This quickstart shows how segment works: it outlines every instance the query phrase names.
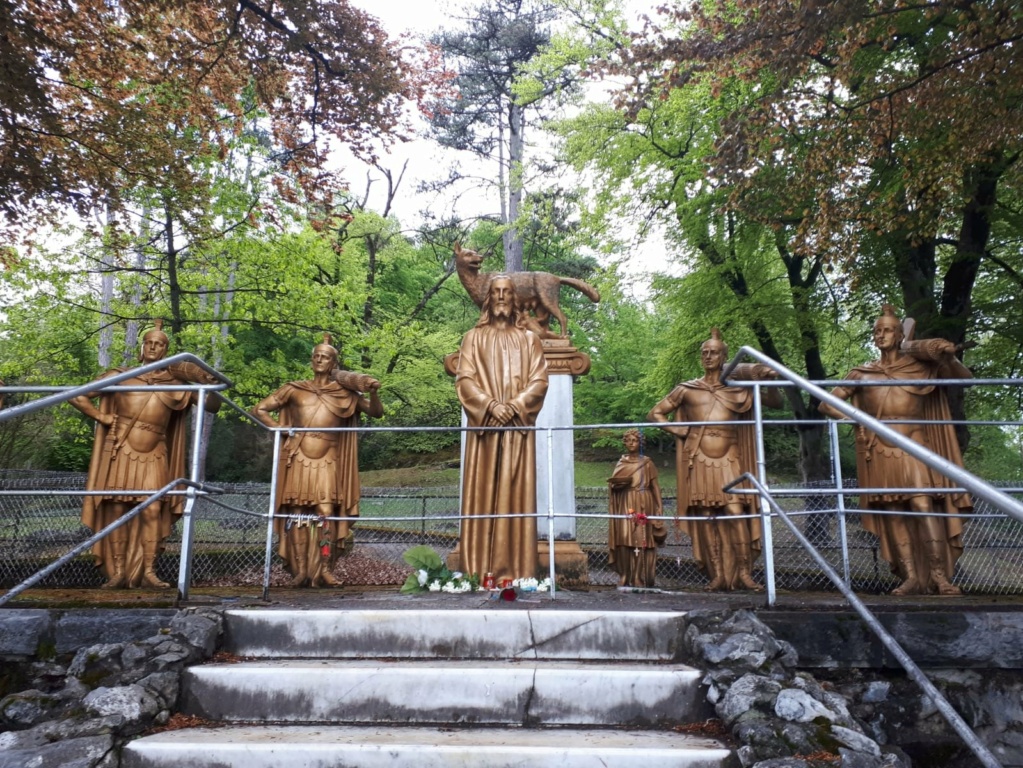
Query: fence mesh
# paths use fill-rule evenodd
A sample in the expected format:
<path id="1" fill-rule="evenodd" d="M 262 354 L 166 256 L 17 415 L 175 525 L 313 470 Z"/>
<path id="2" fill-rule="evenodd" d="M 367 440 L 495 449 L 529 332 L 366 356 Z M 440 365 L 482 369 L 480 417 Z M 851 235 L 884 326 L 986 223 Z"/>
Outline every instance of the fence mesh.
<path id="1" fill-rule="evenodd" d="M 411 570 L 401 558 L 406 549 L 421 544 L 432 546 L 443 558 L 454 548 L 457 538 L 458 488 L 435 488 L 362 488 L 361 521 L 355 526 L 351 545 L 340 559 L 335 574 L 348 585 L 399 585 Z M 0 587 L 12 588 L 92 534 L 80 523 L 81 496 L 61 494 L 84 489 L 85 475 L 7 470 L 0 476 Z M 224 485 L 224 494 L 197 499 L 194 521 L 193 585 L 219 587 L 256 586 L 262 583 L 265 556 L 269 486 L 265 484 Z M 958 564 L 954 580 L 965 591 L 978 594 L 1023 594 L 1023 524 L 1008 517 L 977 517 L 968 522 L 964 536 L 965 551 Z M 840 575 L 843 569 L 835 491 L 808 486 L 797 489 L 800 495 L 778 497 L 783 510 L 797 515 L 798 525 Z M 845 516 L 852 588 L 867 594 L 889 591 L 898 584 L 879 554 L 877 539 L 862 529 L 853 499 L 847 499 Z M 833 590 L 833 586 L 780 520 L 771 522 L 778 589 L 804 591 Z M 708 583 L 694 561 L 690 539 L 669 525 L 669 538 L 658 554 L 657 586 L 668 589 L 699 589 Z M 575 535 L 587 558 L 589 584 L 614 586 L 618 580 L 607 564 L 607 518 L 578 517 Z M 103 580 L 90 555 L 84 553 L 53 573 L 39 586 L 50 587 L 98 587 Z M 578 515 L 605 515 L 609 507 L 605 488 L 579 488 L 575 494 Z M 157 564 L 158 576 L 175 583 L 181 546 L 179 522 Z M 281 586 L 289 580 L 277 555 L 274 541 L 270 584 Z M 675 497 L 665 494 L 665 516 L 674 515 Z M 755 564 L 754 579 L 763 582 L 763 558 Z M 977 500 L 976 514 L 993 513 L 986 503 Z"/>

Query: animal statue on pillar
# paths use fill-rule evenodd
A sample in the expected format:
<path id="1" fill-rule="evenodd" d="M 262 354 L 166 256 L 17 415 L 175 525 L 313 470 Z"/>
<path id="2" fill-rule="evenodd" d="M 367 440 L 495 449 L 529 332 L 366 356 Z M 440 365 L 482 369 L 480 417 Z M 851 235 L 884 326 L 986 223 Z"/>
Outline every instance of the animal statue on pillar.
<path id="1" fill-rule="evenodd" d="M 566 318 L 559 305 L 560 287 L 566 285 L 578 290 L 596 304 L 600 299 L 599 291 L 584 281 L 575 278 L 558 276 L 547 272 L 524 271 L 510 273 L 520 311 L 527 315 L 526 328 L 536 333 L 542 338 L 568 338 Z M 459 242 L 454 244 L 455 265 L 458 275 L 467 292 L 477 306 L 481 307 L 487 295 L 488 286 L 492 273 L 480 272 L 483 256 L 475 251 L 462 248 Z M 551 332 L 549 325 L 552 316 L 559 322 L 560 333 Z"/>

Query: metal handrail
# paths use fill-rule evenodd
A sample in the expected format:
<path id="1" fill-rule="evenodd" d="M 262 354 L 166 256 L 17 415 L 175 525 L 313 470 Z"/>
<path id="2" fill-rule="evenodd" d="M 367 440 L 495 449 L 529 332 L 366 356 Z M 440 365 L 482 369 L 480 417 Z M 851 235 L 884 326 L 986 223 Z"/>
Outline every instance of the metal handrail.
<path id="1" fill-rule="evenodd" d="M 768 535 L 771 529 L 769 516 L 764 505 L 783 521 L 797 541 L 809 554 L 867 625 L 928 697 L 985 768 L 1003 768 L 1000 763 L 905 651 L 850 588 L 847 560 L 845 579 L 839 576 L 778 504 L 768 489 L 765 478 L 760 383 L 756 381 L 754 402 L 757 437 L 757 478 L 748 471 L 722 489 L 745 495 L 753 491 L 736 488 L 743 482 L 753 483 L 762 501 L 761 511 L 765 536 L 764 547 L 768 605 L 775 603 L 775 583 L 772 552 Z M 898 432 L 877 419 L 830 393 L 757 350 L 744 345 L 721 373 L 724 380 L 743 357 L 748 356 L 769 367 L 782 378 L 843 414 L 856 424 L 869 428 L 889 443 L 896 446 L 1003 512 L 1023 522 L 1023 504 L 995 488 L 953 462 Z M 829 429 L 837 478 L 842 478 L 838 466 L 837 433 L 832 425 Z M 839 506 L 840 536 L 845 540 L 843 491 L 839 480 Z M 972 380 L 953 379 L 933 382 L 939 385 L 969 385 L 978 383 Z M 872 385 L 898 386 L 898 382 L 868 382 Z M 856 387 L 866 382 L 851 382 Z"/>
<path id="2" fill-rule="evenodd" d="M 985 768 L 1004 768 L 995 757 L 896 640 L 847 585 L 777 503 L 766 486 L 750 473 L 745 473 L 722 490 L 738 493 L 752 493 L 750 490 L 736 488 L 743 480 L 752 483 L 763 500 L 770 506 L 772 513 L 782 520 L 796 539 L 804 548 L 882 643 L 935 705 L 935 707 L 963 740 Z"/>
<path id="3" fill-rule="evenodd" d="M 177 363 L 190 362 L 195 364 L 207 373 L 219 380 L 220 384 L 208 385 L 186 385 L 146 386 L 145 390 L 175 390 L 190 389 L 220 391 L 234 385 L 232 381 L 208 365 L 200 358 L 190 353 L 179 353 L 173 356 L 140 366 L 75 387 L 3 387 L 3 391 L 53 391 L 53 394 L 15 406 L 0 410 L 0 424 L 4 421 L 68 401 L 73 398 L 107 390 L 123 391 L 138 390 L 140 387 L 117 387 L 121 382 L 145 373 L 160 370 Z"/>
<path id="4" fill-rule="evenodd" d="M 1002 511 L 1023 523 L 1023 504 L 997 489 L 951 461 L 887 426 L 881 421 L 828 392 L 754 348 L 743 346 L 722 372 L 722 378 L 726 377 L 744 356 L 748 356 L 769 367 L 780 376 L 821 401 L 826 403 L 850 418 L 853 422 L 871 429 L 888 443 L 896 446 Z M 940 380 L 938 384 L 972 382 L 972 380 Z M 914 380 L 914 384 L 928 383 L 926 380 Z M 900 385 L 886 382 L 890 387 Z M 756 382 L 758 388 L 762 382 Z"/>
<path id="5" fill-rule="evenodd" d="M 171 490 L 180 485 L 185 485 L 194 490 L 199 490 L 206 493 L 213 492 L 223 492 L 218 488 L 204 483 L 192 481 L 186 478 L 179 478 L 170 482 L 162 488 L 145 499 L 123 515 L 75 546 L 69 551 L 49 565 L 43 568 L 0 597 L 0 605 L 4 605 L 19 594 L 41 581 L 82 552 L 115 530 L 123 526 L 136 517 L 151 504 L 169 494 Z"/>

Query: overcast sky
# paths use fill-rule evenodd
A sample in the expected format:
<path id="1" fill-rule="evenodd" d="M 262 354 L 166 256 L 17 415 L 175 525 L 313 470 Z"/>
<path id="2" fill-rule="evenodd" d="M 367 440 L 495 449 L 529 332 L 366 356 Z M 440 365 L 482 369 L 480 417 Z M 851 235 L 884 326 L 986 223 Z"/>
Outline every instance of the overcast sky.
<path id="1" fill-rule="evenodd" d="M 392 35 L 400 34 L 404 32 L 429 33 L 446 24 L 450 12 L 456 12 L 460 5 L 451 3 L 450 0 L 354 0 L 353 4 L 362 8 L 380 20 Z"/>

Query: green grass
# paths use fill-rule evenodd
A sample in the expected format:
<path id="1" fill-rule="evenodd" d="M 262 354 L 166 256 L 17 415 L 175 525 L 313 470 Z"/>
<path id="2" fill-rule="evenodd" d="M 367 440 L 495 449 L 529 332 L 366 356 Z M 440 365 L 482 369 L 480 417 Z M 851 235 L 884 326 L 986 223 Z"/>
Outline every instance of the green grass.
<path id="1" fill-rule="evenodd" d="M 364 487 L 378 487 L 382 488 L 397 487 L 424 487 L 455 486 L 459 485 L 459 470 L 457 466 L 451 468 L 442 463 L 390 469 L 360 471 L 360 484 Z"/>
<path id="2" fill-rule="evenodd" d="M 392 469 L 360 471 L 360 482 L 363 487 L 424 487 L 455 486 L 459 485 L 459 471 L 457 467 L 449 467 L 444 464 L 425 465 Z M 617 458 L 606 461 L 575 461 L 575 487 L 604 487 L 614 468 Z M 655 457 L 659 474 L 659 482 L 664 490 L 674 492 L 675 482 L 675 470 L 674 461 L 670 458 Z"/>

